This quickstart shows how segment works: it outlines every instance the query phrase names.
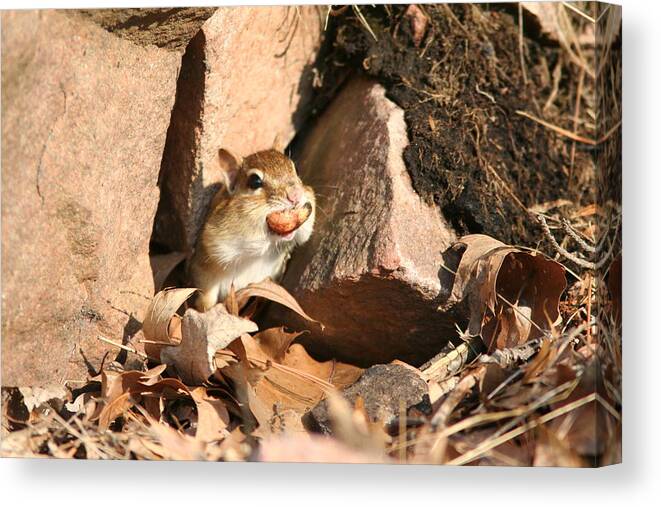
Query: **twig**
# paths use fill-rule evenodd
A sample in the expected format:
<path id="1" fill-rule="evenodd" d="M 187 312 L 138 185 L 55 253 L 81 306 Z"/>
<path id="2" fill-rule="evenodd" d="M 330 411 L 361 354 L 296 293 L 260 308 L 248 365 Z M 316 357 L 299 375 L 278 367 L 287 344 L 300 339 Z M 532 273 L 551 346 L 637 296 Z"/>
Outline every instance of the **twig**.
<path id="1" fill-rule="evenodd" d="M 510 368 L 517 363 L 527 361 L 531 357 L 539 350 L 541 343 L 540 339 L 536 338 L 520 346 L 495 350 L 491 355 L 482 354 L 477 360 L 482 363 L 495 364 L 499 365 L 501 368 L 506 369 Z"/>
<path id="2" fill-rule="evenodd" d="M 431 420 L 431 426 L 435 428 L 442 425 L 444 426 L 451 414 L 463 398 L 468 395 L 468 394 L 476 384 L 480 376 L 484 374 L 484 367 L 480 367 L 479 371 L 468 374 L 461 380 L 433 416 Z"/>
<path id="3" fill-rule="evenodd" d="M 566 8 L 580 15 L 580 16 L 594 24 L 595 23 L 595 19 L 590 16 L 582 11 L 576 7 L 567 2 L 562 2 L 562 5 Z"/>
<path id="4" fill-rule="evenodd" d="M 581 248 L 591 253 L 596 253 L 597 249 L 594 245 L 590 245 L 582 238 L 578 234 L 573 228 L 568 220 L 562 217 L 561 222 L 562 226 L 565 231 L 574 241 L 578 243 Z"/>
<path id="5" fill-rule="evenodd" d="M 478 357 L 483 346 L 482 338 L 479 336 L 472 337 L 470 341 L 462 343 L 452 350 L 448 351 L 443 351 L 422 366 L 421 370 L 423 378 L 428 381 L 432 380 L 437 382 L 441 382 L 459 373 L 464 366 Z"/>
<path id="6" fill-rule="evenodd" d="M 467 38 L 470 38 L 470 34 L 464 26 L 455 15 L 447 4 L 441 4 L 441 6 L 451 20 L 455 22 L 462 31 Z"/>
<path id="7" fill-rule="evenodd" d="M 360 21 L 374 39 L 375 41 L 379 41 L 378 40 L 375 34 L 367 21 L 364 17 L 360 9 L 357 5 L 353 5 L 355 6 L 352 6 L 354 12 Z"/>
<path id="8" fill-rule="evenodd" d="M 591 262 L 578 257 L 572 254 L 559 245 L 557 241 L 551 233 L 545 218 L 542 214 L 538 214 L 537 218 L 543 230 L 544 234 L 558 253 L 569 260 L 584 268 L 595 271 L 603 267 L 610 258 L 614 249 L 615 241 L 611 242 L 609 250 L 598 262 Z"/>
<path id="9" fill-rule="evenodd" d="M 618 130 L 622 123 L 622 122 L 621 118 L 615 125 L 608 130 L 606 134 L 600 138 L 597 142 L 597 144 L 600 144 L 604 142 L 609 139 L 612 135 L 612 134 Z"/>
<path id="10" fill-rule="evenodd" d="M 499 298 L 507 304 L 522 317 L 526 320 L 532 325 L 541 333 L 546 336 L 550 334 L 544 330 L 535 323 L 531 318 L 526 315 L 515 305 L 502 296 L 501 294 L 497 293 L 497 297 Z"/>
<path id="11" fill-rule="evenodd" d="M 559 86 L 562 75 L 562 66 L 563 60 L 561 56 L 560 56 L 554 68 L 552 76 L 553 80 L 552 89 L 549 96 L 542 109 L 545 113 L 555 100 L 559 91 Z"/>
<path id="12" fill-rule="evenodd" d="M 150 359 L 155 361 L 160 362 L 158 359 L 152 358 L 146 354 L 131 347 L 115 342 L 104 337 L 99 335 L 97 339 L 121 349 L 135 354 L 145 359 Z"/>
<path id="13" fill-rule="evenodd" d="M 548 239 L 556 251 L 565 258 L 584 268 L 592 270 L 596 270 L 596 266 L 595 263 L 580 258 L 569 252 L 559 245 L 557 241 L 550 231 L 546 220 L 540 213 L 537 218 L 547 239 Z"/>
<path id="14" fill-rule="evenodd" d="M 525 117 L 542 125 L 550 129 L 563 136 L 576 141 L 592 146 L 596 146 L 601 140 L 599 142 L 579 135 L 573 132 L 558 126 L 552 124 L 529 113 L 521 110 L 517 110 L 515 114 Z"/>

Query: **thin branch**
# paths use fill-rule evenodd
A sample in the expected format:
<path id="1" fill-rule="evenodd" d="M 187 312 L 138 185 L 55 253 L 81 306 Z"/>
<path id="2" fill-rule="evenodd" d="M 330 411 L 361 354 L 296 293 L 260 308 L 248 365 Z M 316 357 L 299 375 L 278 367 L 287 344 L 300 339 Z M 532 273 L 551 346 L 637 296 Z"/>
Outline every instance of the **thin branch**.
<path id="1" fill-rule="evenodd" d="M 593 139 L 586 138 L 566 129 L 559 127 L 533 115 L 525 111 L 517 110 L 515 114 L 525 117 L 542 125 L 545 127 L 550 129 L 563 136 L 576 141 L 592 146 L 598 145 L 598 142 Z"/>
<path id="2" fill-rule="evenodd" d="M 568 2 L 562 2 L 562 5 L 566 8 L 576 13 L 585 19 L 594 24 L 595 23 L 595 19 L 582 11 Z"/>

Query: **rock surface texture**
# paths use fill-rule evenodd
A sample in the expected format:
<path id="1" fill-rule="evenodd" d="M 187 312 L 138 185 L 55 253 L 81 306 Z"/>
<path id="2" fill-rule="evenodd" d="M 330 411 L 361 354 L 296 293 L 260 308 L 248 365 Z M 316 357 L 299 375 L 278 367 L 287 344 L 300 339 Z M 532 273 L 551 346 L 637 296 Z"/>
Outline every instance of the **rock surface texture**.
<path id="1" fill-rule="evenodd" d="M 161 187 L 163 194 L 155 224 L 154 241 L 172 250 L 187 251 L 192 248 L 203 221 L 211 198 L 219 187 L 220 178 L 217 157 L 218 149 L 222 147 L 244 156 L 261 149 L 271 148 L 276 140 L 283 146 L 291 140 L 301 121 L 312 91 L 312 64 L 320 44 L 322 21 L 317 7 L 253 7 L 220 8 L 203 25 L 188 47 L 183 59 L 181 75 L 161 171 Z"/>
<path id="2" fill-rule="evenodd" d="M 182 52 L 142 45 L 117 37 L 75 11 L 3 11 L 2 16 L 2 385 L 26 385 L 85 380 L 88 362 L 97 369 L 106 350 L 113 349 L 96 338 L 100 334 L 120 341 L 135 332 L 154 287 L 149 262 L 149 237 L 159 198 L 157 181 L 175 94 Z"/>
<path id="3" fill-rule="evenodd" d="M 428 415 L 432 408 L 429 400 L 427 383 L 414 371 L 410 367 L 394 364 L 375 365 L 366 370 L 357 382 L 342 391 L 342 395 L 354 406 L 358 395 L 362 398 L 366 412 L 372 421 L 381 421 L 387 426 L 393 424 L 400 414 L 401 402 L 408 413 L 413 408 Z M 323 400 L 308 413 L 305 418 L 305 425 L 312 430 L 328 434 L 332 432 L 332 423 L 329 414 L 327 400 Z"/>
<path id="4" fill-rule="evenodd" d="M 401 154 L 408 143 L 403 111 L 387 99 L 381 86 L 361 79 L 349 82 L 319 119 L 302 144 L 297 164 L 303 180 L 314 188 L 318 196 L 317 225 L 310 241 L 294 254 L 283 283 L 295 296 L 305 311 L 326 326 L 324 331 L 299 322 L 292 313 L 284 313 L 276 318 L 287 317 L 292 326 L 312 330 L 303 340 L 317 356 L 332 357 L 364 365 L 388 362 L 396 358 L 414 364 L 420 364 L 436 353 L 456 332 L 450 319 L 436 311 L 440 298 L 451 289 L 451 277 L 442 267 L 442 254 L 456 238 L 453 230 L 441 217 L 435 207 L 422 201 L 413 189 Z"/>

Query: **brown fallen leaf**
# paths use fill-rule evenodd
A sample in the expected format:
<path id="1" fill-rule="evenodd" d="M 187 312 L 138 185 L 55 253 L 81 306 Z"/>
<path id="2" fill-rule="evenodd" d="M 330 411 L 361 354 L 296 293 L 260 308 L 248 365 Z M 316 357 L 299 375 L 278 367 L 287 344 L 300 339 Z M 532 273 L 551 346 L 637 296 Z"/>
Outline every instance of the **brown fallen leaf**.
<path id="1" fill-rule="evenodd" d="M 331 391 L 327 397 L 329 414 L 333 429 L 333 435 L 341 442 L 353 449 L 370 454 L 382 459 L 386 458 L 386 445 L 392 440 L 385 430 L 384 421 L 372 421 L 365 409 L 363 399 L 358 396 L 353 407 L 345 398 L 336 391 Z"/>
<path id="2" fill-rule="evenodd" d="M 164 283 L 173 270 L 186 258 L 186 254 L 182 252 L 171 252 L 171 253 L 160 255 L 150 255 L 150 263 L 154 280 L 154 287 L 156 291 L 160 291 L 163 287 Z"/>
<path id="3" fill-rule="evenodd" d="M 152 357 L 158 358 L 161 346 L 165 344 L 177 345 L 181 338 L 179 333 L 180 325 L 180 318 L 177 314 L 178 310 L 183 304 L 197 289 L 191 288 L 183 288 L 181 289 L 168 289 L 158 292 L 152 300 L 147 310 L 143 323 L 142 331 L 147 342 L 145 344 L 145 350 L 148 355 Z"/>
<path id="4" fill-rule="evenodd" d="M 201 387 L 196 387 L 189 392 L 196 405 L 197 413 L 197 427 L 195 435 L 195 439 L 207 442 L 221 440 L 228 434 L 227 429 L 230 419 L 228 411 L 224 403 L 220 400 L 213 398 L 207 394 L 206 389 Z"/>
<path id="5" fill-rule="evenodd" d="M 284 327 L 273 327 L 260 332 L 253 336 L 255 340 L 266 355 L 277 362 L 282 362 L 287 350 L 295 339 L 305 333 L 303 332 L 287 332 Z"/>
<path id="6" fill-rule="evenodd" d="M 536 433 L 533 466 L 566 467 L 584 467 L 588 465 L 577 453 L 558 437 L 557 433 L 548 429 L 544 424 L 538 427 Z"/>
<path id="7" fill-rule="evenodd" d="M 98 425 L 101 432 L 106 431 L 114 420 L 132 407 L 136 401 L 132 396 L 131 392 L 125 392 L 123 393 L 104 405 L 99 415 Z"/>
<path id="8" fill-rule="evenodd" d="M 456 273 L 451 294 L 440 310 L 445 310 L 461 303 L 466 305 L 469 319 L 468 335 L 482 337 L 489 353 L 498 348 L 506 348 L 518 346 L 529 340 L 540 336 L 557 322 L 559 315 L 559 300 L 566 286 L 565 271 L 562 265 L 538 253 L 529 252 L 505 244 L 488 236 L 476 234 L 463 237 L 452 248 L 464 248 Z"/>
<path id="9" fill-rule="evenodd" d="M 263 298 L 280 304 L 292 310 L 302 317 L 311 322 L 319 324 L 323 330 L 323 324 L 306 314 L 294 297 L 281 286 L 269 279 L 265 279 L 264 281 L 252 284 L 236 292 L 236 297 L 239 309 L 244 307 L 250 298 L 254 296 Z"/>
<path id="10" fill-rule="evenodd" d="M 565 406 L 582 398 L 596 394 L 601 397 L 602 403 L 596 400 L 577 408 L 569 414 L 558 418 L 548 424 L 548 429 L 555 432 L 560 430 L 564 431 L 562 441 L 579 455 L 591 459 L 602 454 L 608 439 L 609 428 L 618 421 L 614 419 L 612 413 L 606 409 L 604 403 L 613 406 L 614 402 L 609 396 L 604 384 L 603 372 L 598 359 L 594 358 L 588 361 L 584 366 L 578 384 L 567 398 L 550 405 L 555 409 Z M 558 371 L 558 381 L 562 381 L 566 375 L 573 373 L 566 370 L 562 372 Z M 591 463 L 594 467 L 597 463 Z"/>
<path id="11" fill-rule="evenodd" d="M 318 362 L 308 355 L 303 346 L 299 344 L 289 344 L 296 336 L 279 328 L 276 328 L 258 333 L 255 337 L 244 335 L 230 346 L 239 362 L 222 369 L 222 373 L 233 380 L 238 388 L 240 401 L 248 406 L 258 425 L 258 429 L 254 436 L 262 437 L 283 431 L 300 432 L 304 430 L 300 419 L 305 412 L 317 404 L 330 391 L 347 386 L 357 380 L 363 370 L 354 366 L 334 361 Z"/>
<path id="12" fill-rule="evenodd" d="M 191 308 L 186 311 L 182 320 L 182 337 L 180 345 L 163 347 L 160 353 L 160 358 L 163 363 L 174 366 L 184 383 L 188 385 L 198 385 L 203 383 L 216 369 L 214 357 L 217 351 L 226 347 L 237 338 L 246 333 L 257 331 L 258 327 L 254 322 L 229 314 L 223 305 L 217 305 L 202 314 Z"/>

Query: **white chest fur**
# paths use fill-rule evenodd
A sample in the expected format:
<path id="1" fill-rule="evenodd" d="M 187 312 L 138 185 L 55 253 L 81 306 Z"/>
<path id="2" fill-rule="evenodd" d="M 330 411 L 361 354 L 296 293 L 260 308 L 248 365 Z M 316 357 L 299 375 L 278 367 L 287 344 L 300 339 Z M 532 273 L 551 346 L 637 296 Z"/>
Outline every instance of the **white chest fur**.
<path id="1" fill-rule="evenodd" d="M 219 271 L 217 280 L 218 286 L 218 296 L 220 301 L 224 300 L 228 293 L 232 284 L 237 289 L 243 288 L 251 283 L 257 283 L 269 277 L 276 280 L 281 276 L 288 256 L 288 252 L 276 248 L 272 248 L 259 255 L 255 256 L 246 254 L 237 257 L 231 262 L 222 264 L 222 269 Z"/>

